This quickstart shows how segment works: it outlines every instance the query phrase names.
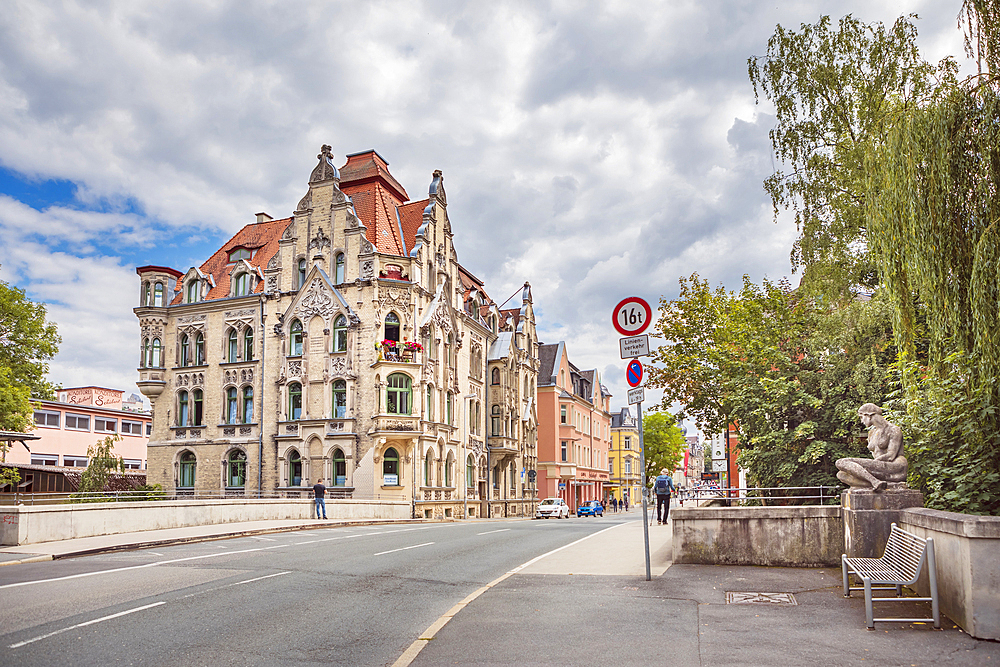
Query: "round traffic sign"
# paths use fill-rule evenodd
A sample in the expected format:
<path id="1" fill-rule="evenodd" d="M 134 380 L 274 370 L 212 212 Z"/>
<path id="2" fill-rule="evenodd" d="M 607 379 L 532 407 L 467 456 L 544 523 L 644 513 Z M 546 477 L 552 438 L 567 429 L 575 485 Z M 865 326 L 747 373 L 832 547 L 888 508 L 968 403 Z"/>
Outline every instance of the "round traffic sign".
<path id="1" fill-rule="evenodd" d="M 637 297 L 629 297 L 618 303 L 613 312 L 612 321 L 617 331 L 625 336 L 633 336 L 643 333 L 648 327 L 651 321 L 652 313 L 650 306 L 644 299 Z"/>
<path id="2" fill-rule="evenodd" d="M 641 363 L 638 359 L 632 359 L 627 366 L 626 377 L 628 384 L 632 387 L 638 387 L 642 381 L 643 375 L 643 367 Z"/>

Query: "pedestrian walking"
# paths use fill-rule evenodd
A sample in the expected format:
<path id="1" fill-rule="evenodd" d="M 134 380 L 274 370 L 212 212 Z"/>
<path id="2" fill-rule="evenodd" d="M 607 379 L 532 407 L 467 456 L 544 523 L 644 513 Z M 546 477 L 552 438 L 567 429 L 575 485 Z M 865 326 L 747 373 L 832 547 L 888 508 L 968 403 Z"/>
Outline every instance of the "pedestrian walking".
<path id="1" fill-rule="evenodd" d="M 671 492 L 677 490 L 667 468 L 663 468 L 654 483 L 654 490 L 656 494 L 657 504 L 657 524 L 663 524 L 667 523 L 671 496 Z"/>
<path id="2" fill-rule="evenodd" d="M 627 512 L 629 508 L 629 499 L 628 495 L 625 495 L 623 499 L 624 505 L 624 511 Z"/>
<path id="3" fill-rule="evenodd" d="M 313 487 L 316 514 L 316 518 L 319 519 L 322 511 L 322 519 L 327 519 L 325 503 L 325 492 L 326 488 L 322 483 L 323 479 L 321 477 Z"/>

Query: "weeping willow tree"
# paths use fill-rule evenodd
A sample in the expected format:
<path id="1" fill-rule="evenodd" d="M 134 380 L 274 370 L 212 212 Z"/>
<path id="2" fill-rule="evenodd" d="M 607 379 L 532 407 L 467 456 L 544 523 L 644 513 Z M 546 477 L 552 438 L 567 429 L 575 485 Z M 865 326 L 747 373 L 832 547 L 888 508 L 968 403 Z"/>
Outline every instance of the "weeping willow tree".
<path id="1" fill-rule="evenodd" d="M 988 48 L 996 42 L 997 4 L 994 0 L 968 1 L 961 16 L 968 24 L 967 45 L 976 46 L 981 73 L 963 82 L 940 87 L 931 103 L 896 113 L 888 124 L 884 142 L 871 146 L 866 157 L 868 244 L 878 262 L 880 276 L 894 301 L 894 332 L 899 350 L 906 410 L 901 417 L 913 443 L 908 449 L 912 482 L 925 492 L 928 507 L 983 514 L 1000 514 L 1000 82 L 990 71 L 997 58 Z"/>

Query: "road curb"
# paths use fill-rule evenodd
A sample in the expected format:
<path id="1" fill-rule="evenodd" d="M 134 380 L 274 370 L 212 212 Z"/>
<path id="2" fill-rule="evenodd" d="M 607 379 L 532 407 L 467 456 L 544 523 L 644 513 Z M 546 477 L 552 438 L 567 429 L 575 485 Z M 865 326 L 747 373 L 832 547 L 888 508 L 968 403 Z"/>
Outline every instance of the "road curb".
<path id="1" fill-rule="evenodd" d="M 54 560 L 54 556 L 47 554 L 43 555 L 35 556 L 22 559 L 6 561 L 0 562 L 0 567 L 4 566 L 28 563 L 41 562 Z"/>

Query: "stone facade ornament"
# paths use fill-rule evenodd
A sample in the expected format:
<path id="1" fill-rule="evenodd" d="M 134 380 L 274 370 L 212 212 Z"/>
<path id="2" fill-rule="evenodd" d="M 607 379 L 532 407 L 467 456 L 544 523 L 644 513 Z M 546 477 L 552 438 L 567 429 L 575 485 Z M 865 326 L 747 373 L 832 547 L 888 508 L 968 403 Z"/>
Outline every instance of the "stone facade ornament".
<path id="1" fill-rule="evenodd" d="M 330 293 L 323 280 L 317 277 L 313 279 L 305 296 L 301 299 L 296 307 L 294 312 L 304 317 L 312 315 L 319 315 L 328 320 L 334 309 L 334 302 L 333 295 Z"/>
<path id="2" fill-rule="evenodd" d="M 312 206 L 312 190 L 310 189 L 303 197 L 299 202 L 296 208 L 296 212 L 300 211 L 304 212 L 309 210 Z"/>
<path id="3" fill-rule="evenodd" d="M 361 240 L 360 254 L 370 254 L 374 252 L 374 248 L 370 241 L 364 236 Z"/>
<path id="4" fill-rule="evenodd" d="M 853 489 L 871 489 L 878 492 L 888 488 L 905 488 L 908 464 L 903 454 L 903 441 L 901 429 L 896 425 L 889 423 L 882 415 L 882 409 L 871 403 L 867 403 L 859 408 L 858 413 L 864 426 L 868 429 L 868 448 L 874 459 L 852 458 L 844 458 L 836 461 L 837 477 Z"/>
<path id="5" fill-rule="evenodd" d="M 322 228 L 319 228 L 314 238 L 309 243 L 309 249 L 315 248 L 319 250 L 329 249 L 331 243 L 330 238 L 325 234 Z"/>
<path id="6" fill-rule="evenodd" d="M 361 278 L 366 280 L 370 280 L 373 276 L 374 270 L 374 264 L 372 260 L 366 260 L 362 265 Z"/>
<path id="7" fill-rule="evenodd" d="M 319 164 L 315 167 L 310 176 L 309 182 L 310 184 L 322 182 L 330 180 L 339 180 L 340 177 L 339 172 L 334 164 L 331 146 L 324 144 L 321 148 L 321 152 L 317 157 Z"/>

